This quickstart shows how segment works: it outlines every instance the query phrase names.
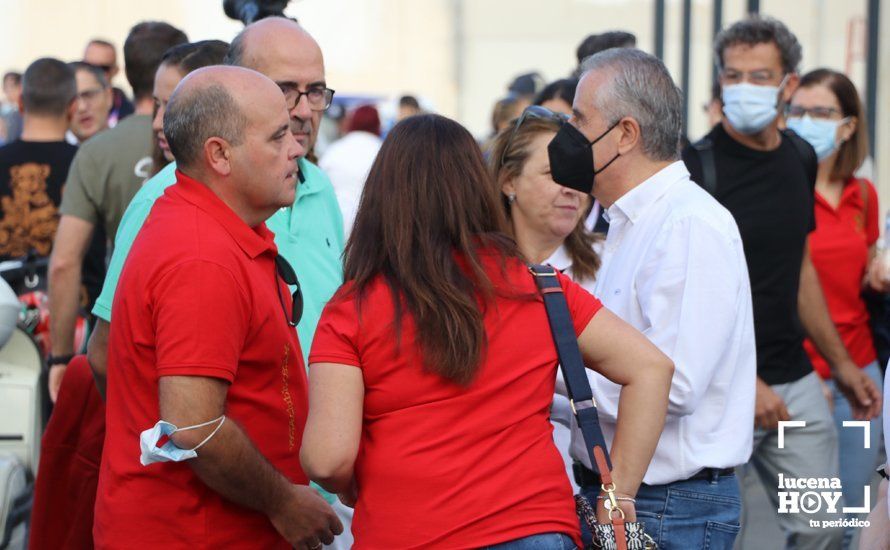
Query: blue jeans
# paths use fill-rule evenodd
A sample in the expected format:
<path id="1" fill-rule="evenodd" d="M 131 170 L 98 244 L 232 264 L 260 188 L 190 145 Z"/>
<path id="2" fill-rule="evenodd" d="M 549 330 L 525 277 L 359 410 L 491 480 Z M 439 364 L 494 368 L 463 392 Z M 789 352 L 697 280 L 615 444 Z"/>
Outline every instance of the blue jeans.
<path id="1" fill-rule="evenodd" d="M 491 546 L 485 547 L 485 550 L 576 550 L 577 548 L 571 538 L 567 535 L 560 533 L 545 533 L 530 536 Z"/>
<path id="2" fill-rule="evenodd" d="M 660 550 L 731 550 L 735 539 L 740 529 L 741 499 L 738 481 L 735 475 L 707 479 L 680 481 L 665 485 L 642 485 L 637 493 L 635 506 L 638 519 L 644 523 L 645 530 L 656 542 Z M 600 491 L 600 486 L 584 486 L 580 491 L 593 504 Z M 582 539 L 585 545 L 590 544 L 591 534 L 582 521 Z"/>
<path id="3" fill-rule="evenodd" d="M 849 402 L 838 389 L 833 379 L 825 382 L 832 391 L 834 410 L 833 415 L 838 434 L 839 462 L 841 484 L 843 488 L 844 504 L 849 507 L 862 507 L 864 503 L 864 487 L 869 485 L 878 464 L 881 434 L 881 417 L 870 419 L 870 434 L 869 449 L 864 449 L 864 431 L 857 427 L 843 427 L 843 420 L 854 420 Z M 884 386 L 877 362 L 873 362 L 862 369 L 880 389 Z M 844 539 L 844 548 L 850 547 L 856 528 L 845 528 Z M 876 495 L 871 494 L 870 508 L 874 508 Z M 867 512 L 859 515 L 859 519 L 865 519 Z M 852 513 L 850 517 L 858 517 Z"/>

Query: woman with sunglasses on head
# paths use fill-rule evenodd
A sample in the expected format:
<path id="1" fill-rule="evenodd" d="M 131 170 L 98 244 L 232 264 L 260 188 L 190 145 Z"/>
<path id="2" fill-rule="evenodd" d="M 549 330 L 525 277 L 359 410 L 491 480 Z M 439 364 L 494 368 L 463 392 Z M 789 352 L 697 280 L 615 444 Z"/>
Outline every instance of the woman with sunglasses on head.
<path id="1" fill-rule="evenodd" d="M 862 295 L 863 289 L 886 293 L 890 288 L 889 276 L 876 256 L 876 244 L 879 234 L 879 210 L 877 193 L 871 182 L 854 176 L 867 153 L 867 134 L 863 110 L 856 88 L 844 74 L 828 69 L 818 69 L 803 76 L 787 110 L 787 126 L 813 145 L 819 162 L 816 182 L 815 205 L 816 230 L 810 236 L 810 253 L 819 277 L 831 316 L 851 357 L 881 387 L 881 375 L 869 326 L 869 316 Z M 864 506 L 864 486 L 868 485 L 877 462 L 881 426 L 872 418 L 870 449 L 863 449 L 862 431 L 843 427 L 843 421 L 855 420 L 847 401 L 831 379 L 827 363 L 809 339 L 804 345 L 815 368 L 830 390 L 839 438 L 841 479 L 846 507 Z M 849 546 L 854 529 L 847 529 L 845 547 Z"/>
<path id="2" fill-rule="evenodd" d="M 510 226 L 511 233 L 524 257 L 530 262 L 551 265 L 590 291 L 601 260 L 594 248 L 603 240 L 587 229 L 584 220 L 590 209 L 592 198 L 588 195 L 557 184 L 551 177 L 547 147 L 565 121 L 565 117 L 540 106 L 532 106 L 527 108 L 512 126 L 499 133 L 493 142 L 490 163 L 494 184 Z M 561 375 L 558 374 L 551 415 L 554 432 L 554 440 L 563 458 L 570 481 L 574 481 L 572 473 L 572 460 L 569 454 L 571 438 L 571 411 Z"/>
<path id="3" fill-rule="evenodd" d="M 369 174 L 345 254 L 345 283 L 325 309 L 310 353 L 310 411 L 300 456 L 305 470 L 312 479 L 356 508 L 353 522 L 354 548 L 433 548 L 566 549 L 581 543 L 572 495 L 548 422 L 558 359 L 543 304 L 522 253 L 510 237 L 503 207 L 472 135 L 458 123 L 437 115 L 420 115 L 402 121 L 390 132 Z M 586 364 L 623 386 L 619 433 L 611 450 L 617 491 L 633 497 L 646 469 L 664 421 L 672 364 L 650 341 L 601 306 L 598 300 L 558 273 Z M 619 503 L 633 521 L 633 503 L 624 499 Z"/>

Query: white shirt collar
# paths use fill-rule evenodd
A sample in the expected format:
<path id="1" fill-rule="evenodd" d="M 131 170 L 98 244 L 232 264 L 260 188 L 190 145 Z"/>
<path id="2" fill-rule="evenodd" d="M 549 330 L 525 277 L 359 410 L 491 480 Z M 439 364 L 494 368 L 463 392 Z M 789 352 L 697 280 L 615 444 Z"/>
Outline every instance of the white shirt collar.
<path id="1" fill-rule="evenodd" d="M 683 161 L 676 161 L 656 173 L 623 195 L 606 210 L 611 221 L 621 214 L 634 224 L 648 207 L 653 204 L 667 192 L 671 185 L 679 181 L 691 177 Z"/>
<path id="2" fill-rule="evenodd" d="M 572 261 L 566 249 L 565 245 L 561 245 L 544 263 L 550 265 L 561 272 L 564 272 L 572 266 Z"/>

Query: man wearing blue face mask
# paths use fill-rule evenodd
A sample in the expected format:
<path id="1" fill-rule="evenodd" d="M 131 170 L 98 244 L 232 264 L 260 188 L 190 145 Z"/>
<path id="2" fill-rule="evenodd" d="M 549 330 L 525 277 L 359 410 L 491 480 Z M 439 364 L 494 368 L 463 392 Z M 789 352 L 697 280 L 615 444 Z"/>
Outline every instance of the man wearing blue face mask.
<path id="1" fill-rule="evenodd" d="M 830 318 L 808 248 L 808 236 L 815 227 L 814 196 L 817 157 L 811 146 L 793 132 L 779 131 L 779 114 L 799 83 L 797 72 L 802 50 L 795 37 L 779 20 L 755 17 L 738 22 L 721 32 L 715 41 L 725 118 L 701 141 L 682 152 L 693 179 L 714 195 L 734 216 L 741 232 L 751 281 L 757 353 L 754 449 L 751 460 L 776 508 L 781 509 L 776 483 L 779 473 L 786 478 L 838 478 L 837 433 L 813 367 L 802 345 L 807 334 L 828 364 L 838 388 L 849 401 L 855 418 L 862 420 L 874 417 L 880 410 L 880 395 L 874 383 L 851 360 Z M 833 515 L 824 507 L 817 513 L 784 513 L 778 515 L 790 548 L 823 549 L 840 548 L 842 529 L 821 529 L 822 520 L 840 519 L 841 502 Z M 804 421 L 807 425 L 784 430 L 784 446 L 779 449 L 779 421 Z"/>

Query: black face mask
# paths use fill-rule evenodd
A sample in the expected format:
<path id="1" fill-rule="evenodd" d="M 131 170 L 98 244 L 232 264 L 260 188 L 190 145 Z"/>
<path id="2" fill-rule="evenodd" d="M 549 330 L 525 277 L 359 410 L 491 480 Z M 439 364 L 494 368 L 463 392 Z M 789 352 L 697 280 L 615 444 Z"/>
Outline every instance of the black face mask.
<path id="1" fill-rule="evenodd" d="M 618 120 L 593 141 L 589 141 L 577 128 L 570 124 L 564 124 L 548 146 L 548 152 L 552 177 L 554 181 L 563 186 L 585 193 L 590 194 L 593 188 L 595 176 L 603 171 L 619 157 L 619 152 L 599 170 L 595 170 L 593 154 L 591 150 L 592 146 L 600 140 L 619 124 Z"/>

